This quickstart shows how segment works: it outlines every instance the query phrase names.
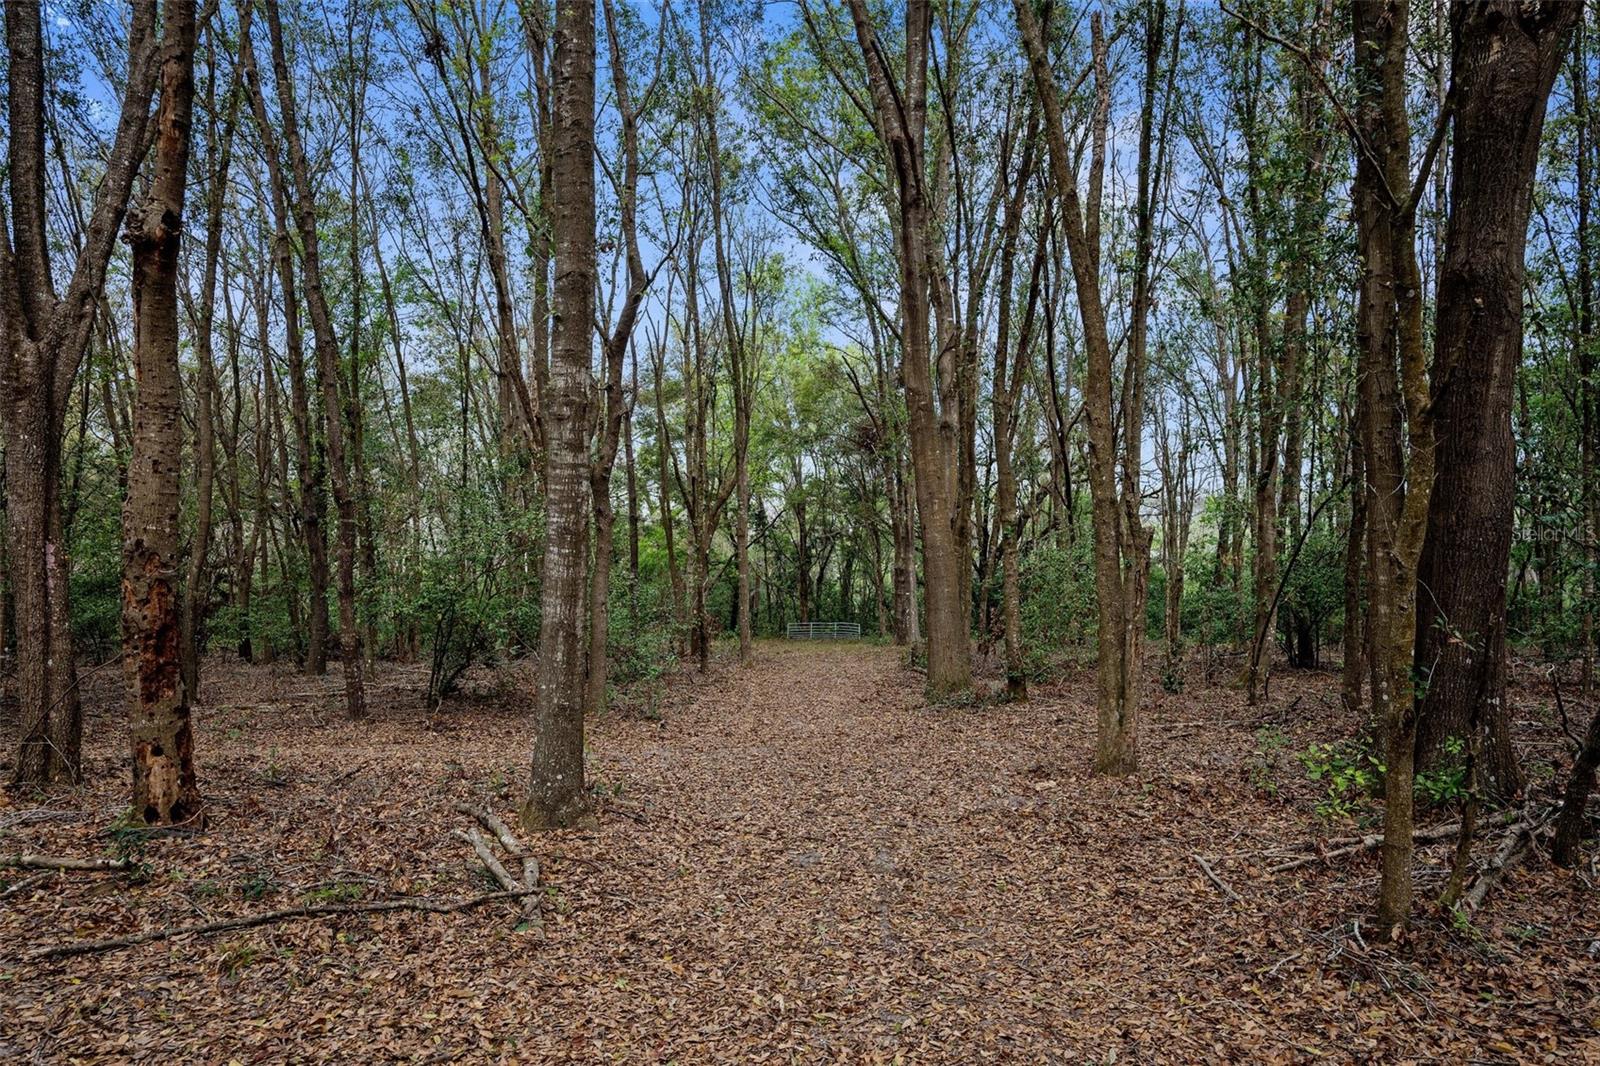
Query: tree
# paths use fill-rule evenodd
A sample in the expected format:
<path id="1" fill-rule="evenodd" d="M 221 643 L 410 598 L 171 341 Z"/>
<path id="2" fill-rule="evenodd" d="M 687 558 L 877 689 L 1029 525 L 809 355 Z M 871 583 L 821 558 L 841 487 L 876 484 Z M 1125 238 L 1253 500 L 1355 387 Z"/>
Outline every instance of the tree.
<path id="1" fill-rule="evenodd" d="M 0 422 L 5 440 L 8 575 L 15 602 L 20 739 L 12 780 L 20 785 L 79 778 L 82 722 L 68 594 L 70 571 L 62 520 L 62 439 L 71 390 L 101 302 L 106 270 L 149 134 L 151 100 L 161 66 L 156 2 L 141 0 L 133 5 L 129 27 L 127 75 L 114 138 L 64 293 L 56 290 L 47 225 L 44 50 L 41 25 L 42 4 L 6 3 L 5 28 L 8 59 L 8 211 L 0 232 Z"/>
<path id="2" fill-rule="evenodd" d="M 520 811 L 523 825 L 533 831 L 570 827 L 590 817 L 584 775 L 582 608 L 589 528 L 589 475 L 588 434 L 591 417 L 590 385 L 596 268 L 594 163 L 595 11 L 593 0 L 557 0 L 556 13 L 551 147 L 554 202 L 551 217 L 555 266 L 549 405 L 542 415 L 546 426 L 546 537 L 542 574 L 537 703 L 529 794 Z"/>
<path id="3" fill-rule="evenodd" d="M 1434 471 L 1434 437 L 1429 414 L 1428 366 L 1423 336 L 1423 293 L 1416 253 L 1416 209 L 1439 138 L 1432 139 L 1413 185 L 1405 74 L 1409 40 L 1407 4 L 1400 0 L 1352 5 L 1356 92 L 1352 134 L 1358 150 L 1353 190 L 1361 272 L 1357 326 L 1359 428 L 1365 481 L 1367 611 L 1369 619 L 1372 716 L 1380 731 L 1385 763 L 1383 839 L 1378 915 L 1381 936 L 1392 936 L 1408 924 L 1413 895 L 1412 856 L 1416 700 L 1412 680 L 1417 590 L 1416 577 Z"/>
<path id="4" fill-rule="evenodd" d="M 338 584 L 341 664 L 345 686 L 347 715 L 357 720 L 367 716 L 363 687 L 361 637 L 356 611 L 355 568 L 357 517 L 345 439 L 345 406 L 341 398 L 340 350 L 323 281 L 315 198 L 310 175 L 310 164 L 300 134 L 294 83 L 288 67 L 277 0 L 266 0 L 265 6 L 284 141 L 289 156 L 292 192 L 285 197 L 291 202 L 300 243 L 305 296 L 313 327 L 313 344 L 322 396 L 323 429 L 331 486 L 338 518 Z"/>
<path id="5" fill-rule="evenodd" d="M 704 0 L 699 2 L 701 56 L 705 93 L 703 119 L 715 264 L 723 338 L 729 357 L 734 410 L 734 449 L 735 563 L 737 574 L 738 633 L 741 662 L 748 663 L 751 657 L 749 534 L 750 491 L 749 474 L 750 423 L 754 375 L 746 321 L 740 321 L 736 311 L 726 204 L 723 155 L 719 136 L 722 95 L 712 63 L 711 6 Z"/>
<path id="6" fill-rule="evenodd" d="M 1165 165 L 1166 119 L 1157 120 L 1161 52 L 1166 41 L 1164 1 L 1156 0 L 1145 10 L 1144 74 L 1137 170 L 1135 262 L 1121 400 L 1121 426 L 1116 425 L 1113 394 L 1114 359 L 1101 287 L 1101 210 L 1112 87 L 1105 39 L 1098 12 L 1091 14 L 1092 56 L 1095 90 L 1086 196 L 1081 199 L 1057 84 L 1049 63 L 1044 31 L 1027 0 L 1013 0 L 1017 22 L 1042 107 L 1052 172 L 1075 284 L 1086 352 L 1085 411 L 1089 426 L 1089 456 L 1097 609 L 1097 677 L 1098 733 L 1095 772 L 1122 776 L 1137 769 L 1140 661 L 1152 535 L 1141 523 L 1139 479 L 1143 420 L 1142 413 L 1156 205 Z M 1171 95 L 1170 75 L 1164 93 Z"/>
<path id="7" fill-rule="evenodd" d="M 614 0 L 603 0 L 602 6 L 608 42 L 614 94 L 621 127 L 622 166 L 617 192 L 628 283 L 616 321 L 601 336 L 604 403 L 598 445 L 591 464 L 589 489 L 594 519 L 594 558 L 590 576 L 589 601 L 589 640 L 586 664 L 584 711 L 597 714 L 605 708 L 609 633 L 610 593 L 615 513 L 610 485 L 630 400 L 623 392 L 623 368 L 643 302 L 653 275 L 643 265 L 638 236 L 639 122 L 641 113 L 648 112 L 660 72 L 659 53 L 655 76 L 638 105 L 634 104 Z M 665 41 L 665 23 L 660 38 Z"/>
<path id="8" fill-rule="evenodd" d="M 195 479 L 195 525 L 183 587 L 180 632 L 180 667 L 187 700 L 198 702 L 200 677 L 198 631 L 203 618 L 209 579 L 206 565 L 213 525 L 213 490 L 216 468 L 216 437 L 213 399 L 217 391 L 213 344 L 219 267 L 221 258 L 224 216 L 240 92 L 236 84 L 228 89 L 219 131 L 214 98 L 209 100 L 208 157 L 214 168 L 207 183 L 207 210 L 200 297 L 192 316 L 196 366 L 194 390 L 196 395 L 194 457 Z M 209 50 L 211 68 L 208 88 L 214 92 L 217 75 L 217 49 L 214 39 Z"/>
<path id="9" fill-rule="evenodd" d="M 248 91 L 266 165 L 274 225 L 273 260 L 283 306 L 284 353 L 288 371 L 290 416 L 294 430 L 298 492 L 293 502 L 306 552 L 310 590 L 308 616 L 305 631 L 304 665 L 306 672 L 320 676 L 326 670 L 328 568 L 324 492 L 326 470 L 324 453 L 313 432 L 310 389 L 305 367 L 303 334 L 290 231 L 289 183 L 284 174 L 276 124 L 271 121 L 255 56 L 250 27 L 255 5 L 247 0 L 239 6 L 239 57 L 242 74 Z M 291 618 L 298 614 L 297 594 L 285 584 Z M 290 493 L 286 467 L 280 480 L 284 493 Z M 268 332 L 264 320 L 261 329 L 263 341 Z"/>
<path id="10" fill-rule="evenodd" d="M 1048 242 L 1038 239 L 1024 299 L 1024 313 L 1016 337 L 1012 338 L 1013 276 L 1018 240 L 1034 166 L 1038 135 L 1037 114 L 1030 113 L 1020 152 L 1014 188 L 1006 206 L 1000 251 L 999 303 L 992 385 L 994 447 L 997 471 L 995 494 L 1002 571 L 1001 618 L 1007 697 L 1015 702 L 1027 700 L 1027 684 L 1022 646 L 1020 554 L 1018 544 L 1021 533 L 1013 455 L 1020 402 L 1030 359 L 1040 282 Z M 1009 141 L 1002 149 L 1009 154 Z"/>
<path id="11" fill-rule="evenodd" d="M 1524 783 L 1510 740 L 1506 687 L 1506 601 L 1515 496 L 1516 447 L 1512 431 L 1513 381 L 1522 362 L 1524 257 L 1546 103 L 1582 4 L 1457 3 L 1451 7 L 1453 124 L 1449 215 L 1437 291 L 1432 396 L 1436 468 L 1420 565 L 1415 668 L 1420 684 L 1416 754 L 1424 767 L 1446 759 L 1445 742 L 1455 736 L 1481 752 L 1480 778 L 1492 793 L 1509 797 Z"/>
<path id="12" fill-rule="evenodd" d="M 959 409 L 956 337 L 941 335 L 936 368 L 933 363 L 931 322 L 945 312 L 943 291 L 934 276 L 939 253 L 933 199 L 928 183 L 924 145 L 927 132 L 929 54 L 932 48 L 932 5 L 924 0 L 908 0 L 904 14 L 904 84 L 895 81 L 864 0 L 850 0 L 850 10 L 866 71 L 877 135 L 887 156 L 899 213 L 896 237 L 900 284 L 901 374 L 905 393 L 923 557 L 927 627 L 927 687 L 930 697 L 943 698 L 966 691 L 972 683 L 968 604 L 962 594 L 966 560 L 957 552 L 966 515 L 959 507 L 958 465 L 961 417 Z"/>
<path id="13" fill-rule="evenodd" d="M 194 0 L 168 0 L 164 8 L 160 99 L 155 118 L 154 172 L 140 207 L 129 215 L 125 238 L 132 247 L 135 320 L 134 366 L 137 384 L 127 498 L 124 509 L 122 578 L 124 670 L 130 686 L 130 737 L 133 759 L 132 809 L 146 824 L 183 824 L 201 817 L 201 800 L 195 773 L 188 696 L 180 667 L 179 513 L 182 439 L 177 279 L 190 142 L 196 33 Z"/>

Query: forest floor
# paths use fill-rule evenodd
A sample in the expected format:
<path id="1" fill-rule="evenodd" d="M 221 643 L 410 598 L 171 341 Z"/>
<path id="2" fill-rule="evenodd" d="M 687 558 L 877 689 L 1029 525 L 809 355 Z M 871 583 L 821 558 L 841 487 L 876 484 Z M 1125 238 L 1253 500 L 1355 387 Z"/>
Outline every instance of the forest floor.
<path id="1" fill-rule="evenodd" d="M 204 834 L 139 840 L 110 830 L 125 802 L 116 677 L 90 677 L 87 785 L 33 796 L 0 794 L 0 852 L 132 856 L 139 873 L 54 873 L 0 900 L 0 1062 L 750 1061 L 979 1062 L 1600 1061 L 1600 918 L 1593 870 L 1557 871 L 1539 854 L 1505 878 L 1471 925 L 1429 915 L 1400 949 L 1377 946 L 1369 922 L 1377 875 L 1375 851 L 1269 873 L 1284 855 L 1361 829 L 1313 810 L 1325 784 L 1309 781 L 1294 753 L 1347 732 L 1331 674 L 1282 672 L 1266 707 L 1247 708 L 1235 689 L 1198 683 L 1175 696 L 1150 683 L 1140 773 L 1119 781 L 1089 775 L 1094 719 L 1089 674 L 1038 689 L 1028 705 L 927 706 L 894 648 L 762 643 L 750 668 L 721 661 L 706 678 L 679 677 L 649 714 L 611 713 L 590 726 L 590 777 L 605 795 L 598 829 L 533 838 L 544 885 L 542 930 L 522 930 L 514 901 L 451 914 L 398 913 L 309 919 L 63 959 L 27 961 L 24 950 L 305 904 L 470 896 L 493 889 L 457 831 L 471 821 L 452 806 L 468 800 L 513 820 L 530 746 L 528 700 L 514 678 L 423 713 L 416 668 L 379 666 L 368 724 L 338 718 L 338 674 L 311 680 L 284 668 L 212 663 L 195 741 L 211 818 Z M 1436 896 L 1451 846 L 1447 840 L 1420 854 L 1419 894 Z"/>

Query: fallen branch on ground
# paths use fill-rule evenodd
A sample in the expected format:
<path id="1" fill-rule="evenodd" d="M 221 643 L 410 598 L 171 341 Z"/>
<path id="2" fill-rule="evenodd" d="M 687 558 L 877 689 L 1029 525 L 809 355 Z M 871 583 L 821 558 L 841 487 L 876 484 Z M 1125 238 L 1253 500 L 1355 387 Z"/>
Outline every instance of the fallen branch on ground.
<path id="1" fill-rule="evenodd" d="M 7 886 L 4 890 L 0 890 L 0 899 L 5 899 L 28 890 L 50 878 L 56 871 L 45 871 L 25 877 L 18 881 Z"/>
<path id="2" fill-rule="evenodd" d="M 0 867 L 12 867 L 51 870 L 105 871 L 124 871 L 132 868 L 132 863 L 124 858 L 86 858 L 60 857 L 28 853 L 19 853 L 10 855 L 0 855 Z"/>
<path id="3" fill-rule="evenodd" d="M 1195 853 L 1191 858 L 1198 864 L 1212 883 L 1231 901 L 1237 903 L 1244 903 L 1242 897 L 1225 882 L 1218 875 L 1205 858 Z"/>
<path id="4" fill-rule="evenodd" d="M 83 812 L 69 811 L 59 811 L 44 809 L 33 809 L 19 812 L 0 819 L 0 833 L 19 827 L 49 822 L 68 822 L 85 820 L 89 816 Z"/>
<path id="5" fill-rule="evenodd" d="M 41 961 L 108 951 L 191 935 L 203 935 L 250 928 L 299 919 L 356 914 L 410 911 L 439 914 L 455 913 L 496 901 L 526 897 L 537 888 L 492 893 L 451 901 L 443 901 L 424 898 L 406 898 L 345 905 L 313 905 L 283 909 L 242 917 L 182 926 L 168 926 L 118 938 L 55 945 L 24 952 L 16 957 L 23 961 Z"/>
<path id="6" fill-rule="evenodd" d="M 452 834 L 455 838 L 469 844 L 485 867 L 504 890 L 511 892 L 519 891 L 522 887 L 508 872 L 489 847 L 487 843 L 475 828 L 470 828 L 464 831 L 455 829 Z"/>
<path id="7" fill-rule="evenodd" d="M 504 850 L 521 864 L 522 880 L 513 879 L 475 828 L 464 832 L 456 831 L 453 835 L 469 844 L 498 883 L 506 890 L 530 892 L 538 887 L 540 868 L 537 860 L 498 816 L 487 810 L 460 801 L 454 806 L 457 811 L 475 818 L 494 835 Z M 543 925 L 538 895 L 528 894 L 523 898 L 523 910 L 526 920 L 533 926 Z"/>
<path id="8" fill-rule="evenodd" d="M 1302 856 L 1268 867 L 1266 873 L 1273 874 L 1285 872 L 1321 861 L 1326 862 L 1379 847 L 1383 841 L 1383 834 L 1379 833 L 1329 842 L 1344 844 L 1329 850 L 1318 849 L 1316 854 Z M 1419 843 L 1431 843 L 1452 837 L 1459 832 L 1459 823 L 1450 824 L 1419 830 L 1413 833 L 1413 841 Z"/>
<path id="9" fill-rule="evenodd" d="M 1510 868 L 1522 858 L 1530 848 L 1538 830 L 1544 826 L 1554 814 L 1553 810 L 1539 817 L 1522 819 L 1508 827 L 1497 852 L 1464 896 L 1463 901 L 1467 912 L 1473 912 L 1480 908 L 1488 894 Z"/>

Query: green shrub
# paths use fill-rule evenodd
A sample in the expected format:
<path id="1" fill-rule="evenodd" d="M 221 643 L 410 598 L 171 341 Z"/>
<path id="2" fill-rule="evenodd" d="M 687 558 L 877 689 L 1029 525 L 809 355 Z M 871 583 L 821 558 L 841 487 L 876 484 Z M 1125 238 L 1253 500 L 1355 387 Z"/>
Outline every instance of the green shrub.
<path id="1" fill-rule="evenodd" d="M 1352 816 L 1380 787 L 1386 768 L 1373 752 L 1366 740 L 1348 740 L 1329 744 L 1311 744 L 1299 757 L 1311 780 L 1327 782 L 1324 798 L 1316 805 L 1317 812 L 1326 818 Z"/>

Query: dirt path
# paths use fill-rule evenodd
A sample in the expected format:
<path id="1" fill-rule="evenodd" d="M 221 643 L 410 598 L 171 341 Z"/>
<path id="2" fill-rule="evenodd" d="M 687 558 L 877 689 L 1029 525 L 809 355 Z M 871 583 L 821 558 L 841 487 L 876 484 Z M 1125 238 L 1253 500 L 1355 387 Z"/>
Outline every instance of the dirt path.
<path id="1" fill-rule="evenodd" d="M 1318 824 L 1285 802 L 1267 802 L 1247 780 L 1258 737 L 1232 704 L 1153 696 L 1139 776 L 1110 782 L 1086 774 L 1092 716 L 1082 691 L 1065 686 L 1021 707 L 926 708 L 892 648 L 764 643 L 753 668 L 725 667 L 669 706 L 661 722 L 611 716 L 591 730 L 592 777 L 624 800 L 595 831 L 539 839 L 548 887 L 546 936 L 515 932 L 509 909 L 442 917 L 401 915 L 305 923 L 36 966 L 0 961 L 0 1053 L 43 1059 L 250 1061 L 945 1061 L 1333 1061 L 1431 1055 L 1454 1059 L 1500 1045 L 1581 1059 L 1593 1045 L 1594 986 L 1575 950 L 1553 960 L 1468 952 L 1422 970 L 1352 940 L 1346 922 L 1370 889 L 1366 865 L 1269 878 L 1242 862 L 1222 869 L 1245 902 L 1234 905 L 1204 877 L 1192 855 L 1244 853 L 1316 835 Z M 528 745 L 526 714 L 480 707 L 432 724 L 395 706 L 375 725 L 344 724 L 258 696 L 268 682 L 303 691 L 305 678 L 256 675 L 234 695 L 259 694 L 208 710 L 199 727 L 215 821 L 206 837 L 150 844 L 151 880 L 139 886 L 81 877 L 0 905 L 0 943 L 51 942 L 263 909 L 331 895 L 464 894 L 482 888 L 464 847 L 449 838 L 457 798 L 513 809 Z M 95 825 L 45 824 L 26 829 L 28 845 L 93 855 Z M 80 807 L 114 811 L 121 786 L 112 734 Z"/>

